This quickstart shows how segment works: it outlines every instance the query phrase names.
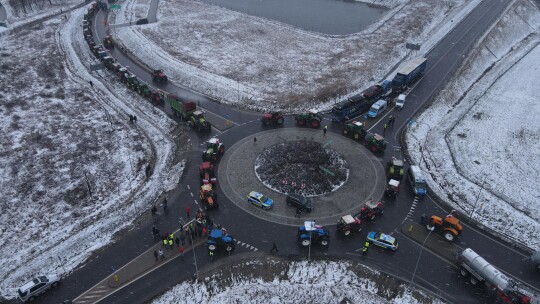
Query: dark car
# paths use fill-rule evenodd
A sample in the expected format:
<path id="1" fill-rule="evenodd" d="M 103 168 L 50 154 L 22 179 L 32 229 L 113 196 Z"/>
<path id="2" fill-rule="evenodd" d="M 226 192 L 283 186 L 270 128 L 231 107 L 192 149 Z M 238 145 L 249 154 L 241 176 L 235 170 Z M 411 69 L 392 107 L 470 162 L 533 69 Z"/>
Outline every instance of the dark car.
<path id="1" fill-rule="evenodd" d="M 286 202 L 288 206 L 292 206 L 304 212 L 311 212 L 312 210 L 312 201 L 311 199 L 298 194 L 289 194 L 286 199 Z"/>
<path id="2" fill-rule="evenodd" d="M 147 18 L 142 18 L 144 19 L 140 19 L 136 21 L 136 25 L 140 25 L 147 24 L 149 23 Z"/>

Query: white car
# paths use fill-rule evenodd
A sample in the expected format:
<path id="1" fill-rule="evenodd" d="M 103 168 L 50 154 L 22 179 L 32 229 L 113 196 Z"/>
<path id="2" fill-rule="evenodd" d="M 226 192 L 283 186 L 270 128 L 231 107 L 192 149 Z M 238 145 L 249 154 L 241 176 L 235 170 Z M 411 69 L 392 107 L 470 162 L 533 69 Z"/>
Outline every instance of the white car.
<path id="1" fill-rule="evenodd" d="M 55 288 L 59 285 L 60 281 L 58 276 L 53 274 L 41 276 L 34 278 L 30 281 L 26 283 L 20 288 L 18 290 L 18 296 L 21 301 L 26 302 L 30 302 L 34 300 L 38 296 L 50 289 Z"/>
<path id="2" fill-rule="evenodd" d="M 396 107 L 398 109 L 402 109 L 405 103 L 407 95 L 404 94 L 400 94 L 396 100 L 395 108 Z"/>

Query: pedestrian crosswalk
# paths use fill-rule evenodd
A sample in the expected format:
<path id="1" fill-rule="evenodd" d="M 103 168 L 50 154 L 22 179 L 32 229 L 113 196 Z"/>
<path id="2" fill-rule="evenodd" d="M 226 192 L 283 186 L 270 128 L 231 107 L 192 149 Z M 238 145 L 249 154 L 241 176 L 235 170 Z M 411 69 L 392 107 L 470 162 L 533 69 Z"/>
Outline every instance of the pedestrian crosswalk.
<path id="1" fill-rule="evenodd" d="M 407 220 L 413 220 L 413 215 L 417 207 L 418 202 L 420 198 L 417 196 L 415 196 L 415 197 L 412 204 L 410 209 L 407 215 L 403 221 L 402 224 Z"/>
<path id="2" fill-rule="evenodd" d="M 238 245 L 240 246 L 248 249 L 255 252 L 258 251 L 258 248 L 255 247 L 246 243 L 242 242 L 238 240 L 236 240 L 237 244 Z"/>
<path id="3" fill-rule="evenodd" d="M 98 299 L 102 299 L 104 295 L 109 293 L 111 292 L 111 288 L 105 285 L 99 285 L 101 286 L 97 286 L 91 290 L 75 300 L 73 303 L 81 304 L 88 303 L 95 303 Z"/>

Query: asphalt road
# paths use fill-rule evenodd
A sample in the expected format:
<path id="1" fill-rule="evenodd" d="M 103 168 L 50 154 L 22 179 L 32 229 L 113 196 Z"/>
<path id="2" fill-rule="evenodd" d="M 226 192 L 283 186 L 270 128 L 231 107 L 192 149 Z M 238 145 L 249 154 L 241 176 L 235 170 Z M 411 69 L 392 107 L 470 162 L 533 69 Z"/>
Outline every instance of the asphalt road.
<path id="1" fill-rule="evenodd" d="M 440 206 L 428 196 L 413 206 L 414 195 L 405 181 L 399 199 L 386 205 L 384 216 L 371 224 L 370 228 L 347 239 L 333 233 L 330 247 L 326 250 L 315 248 L 311 253 L 315 256 L 336 256 L 358 261 L 398 276 L 407 281 L 411 281 L 421 250 L 421 241 L 410 239 L 400 232 L 401 224 L 407 217 L 417 221 L 422 213 L 445 215 L 449 209 Z M 392 112 L 396 119 L 394 129 L 387 130 L 388 147 L 399 146 L 398 135 L 409 119 L 419 110 L 430 102 L 430 98 L 443 87 L 445 83 L 458 67 L 467 53 L 511 1 L 484 1 L 428 54 L 428 67 L 425 75 L 410 93 L 405 108 L 398 113 Z M 55 303 L 74 298 L 144 251 L 153 243 L 150 232 L 152 224 L 148 211 L 139 219 L 140 225 L 119 235 L 116 242 L 96 252 L 89 261 L 64 279 L 62 287 L 39 299 L 37 303 Z M 221 194 L 219 210 L 210 213 L 215 223 L 220 223 L 246 246 L 238 246 L 235 254 L 252 250 L 269 251 L 273 240 L 277 241 L 281 254 L 294 255 L 308 255 L 296 242 L 296 228 L 263 221 L 238 208 Z M 413 284 L 430 290 L 454 303 L 493 303 L 493 297 L 483 289 L 470 286 L 461 279 L 453 263 L 443 258 L 436 251 L 422 250 Z M 456 245 L 462 248 L 469 246 L 504 271 L 539 289 L 538 274 L 523 260 L 525 254 L 472 227 L 465 226 L 464 231 Z M 179 282 L 196 274 L 193 259 L 186 256 L 185 260 L 177 260 L 124 287 L 100 303 L 139 303 L 148 300 Z M 228 130 L 213 131 L 228 147 L 239 140 L 264 130 L 258 120 L 259 114 L 231 108 L 178 86 L 169 83 L 162 89 L 196 101 L 203 107 L 222 119 L 226 116 L 237 124 Z M 192 132 L 193 149 L 182 181 L 177 189 L 169 195 L 169 213 L 167 217 L 161 215 L 160 229 L 165 230 L 177 227 L 179 217 L 185 217 L 184 207 L 190 205 L 193 211 L 198 206 L 192 195 L 199 186 L 198 166 L 203 149 L 201 145 L 210 135 L 199 135 Z M 400 240 L 400 249 L 395 253 L 372 247 L 367 256 L 362 257 L 357 250 L 362 246 L 366 233 L 371 229 L 391 233 Z M 123 65 L 129 65 L 133 73 L 143 80 L 151 83 L 149 72 L 115 49 L 110 54 Z M 198 248 L 196 252 L 199 268 L 209 264 L 205 248 Z M 104 29 L 98 21 L 94 35 L 103 37 Z M 387 151 L 380 159 L 384 165 L 393 154 Z M 382 122 L 374 125 L 372 132 L 382 133 Z M 292 117 L 287 117 L 285 127 L 294 127 Z M 340 132 L 339 126 L 331 125 L 330 132 Z M 101 11 L 96 20 L 104 19 Z M 334 232 L 335 226 L 327 228 Z"/>

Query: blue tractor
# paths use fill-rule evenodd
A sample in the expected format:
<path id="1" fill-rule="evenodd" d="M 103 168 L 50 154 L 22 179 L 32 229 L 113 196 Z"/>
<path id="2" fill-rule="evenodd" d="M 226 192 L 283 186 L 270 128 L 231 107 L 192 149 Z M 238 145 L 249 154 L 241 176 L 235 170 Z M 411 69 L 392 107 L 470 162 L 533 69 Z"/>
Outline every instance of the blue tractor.
<path id="1" fill-rule="evenodd" d="M 321 226 L 316 225 L 314 221 L 306 221 L 303 226 L 299 226 L 297 237 L 298 235 L 298 241 L 301 246 L 306 247 L 310 246 L 312 244 L 318 244 L 326 248 L 329 244 L 329 231 Z"/>
<path id="2" fill-rule="evenodd" d="M 224 229 L 213 229 L 209 234 L 208 238 L 207 245 L 208 250 L 213 252 L 221 248 L 225 249 L 228 253 L 234 250 L 235 244 L 234 237 L 226 233 Z"/>

